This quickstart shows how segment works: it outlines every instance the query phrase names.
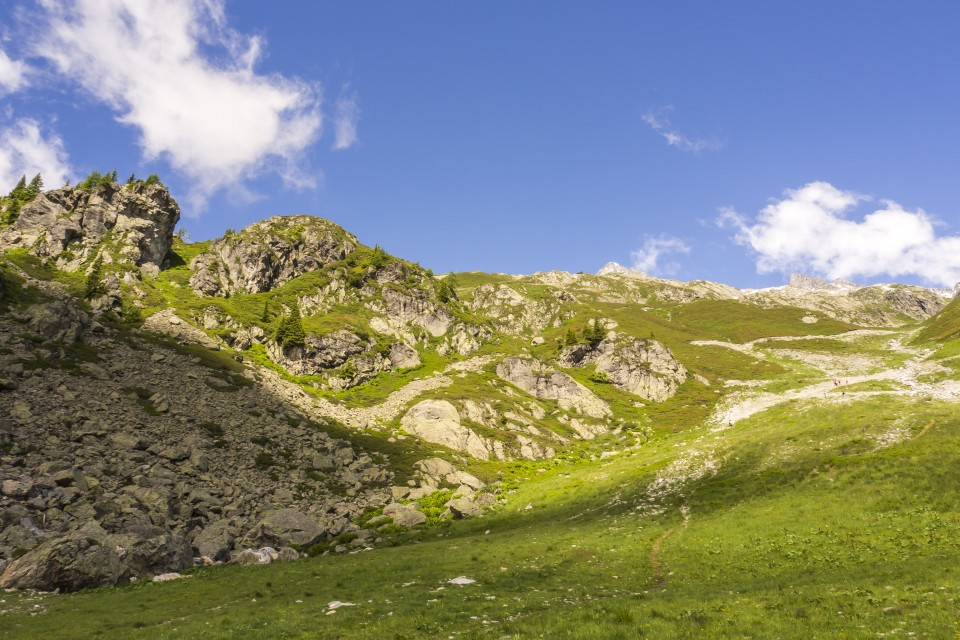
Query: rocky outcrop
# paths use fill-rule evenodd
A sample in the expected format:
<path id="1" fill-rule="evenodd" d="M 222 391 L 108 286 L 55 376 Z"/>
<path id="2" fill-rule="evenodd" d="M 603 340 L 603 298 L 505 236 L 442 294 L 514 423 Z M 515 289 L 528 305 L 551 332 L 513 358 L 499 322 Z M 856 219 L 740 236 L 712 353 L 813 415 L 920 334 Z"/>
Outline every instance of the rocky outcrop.
<path id="1" fill-rule="evenodd" d="M 7 565 L 0 577 L 0 588 L 75 591 L 81 589 L 112 585 L 140 576 L 180 571 L 192 565 L 192 555 L 189 543 L 181 536 L 162 534 L 154 536 L 118 535 L 109 533 L 93 521 L 68 534 L 46 542 Z"/>
<path id="2" fill-rule="evenodd" d="M 354 333 L 344 329 L 320 336 L 308 336 L 303 346 L 290 346 L 283 348 L 274 341 L 268 341 L 267 348 L 272 359 L 294 375 L 319 375 L 328 370 L 342 366 L 353 357 L 367 352 L 373 346 Z"/>
<path id="3" fill-rule="evenodd" d="M 238 293 L 255 293 L 268 291 L 287 282 L 300 275 L 317 270 L 330 263 L 344 259 L 358 247 L 357 239 L 333 223 L 316 217 L 299 215 L 286 217 L 272 217 L 249 226 L 237 233 L 231 233 L 213 242 L 210 248 L 196 257 L 190 265 L 194 271 L 189 284 L 198 295 L 226 297 Z"/>
<path id="4" fill-rule="evenodd" d="M 165 309 L 148 317 L 144 322 L 144 328 L 153 332 L 167 335 L 176 339 L 182 343 L 192 343 L 201 345 L 215 351 L 220 348 L 219 344 L 204 332 L 181 318 L 171 309 Z"/>
<path id="5" fill-rule="evenodd" d="M 402 291 L 385 286 L 381 292 L 379 299 L 372 300 L 368 305 L 371 309 L 388 317 L 394 324 L 398 323 L 416 325 L 426 330 L 431 336 L 438 337 L 444 335 L 454 321 L 452 314 L 428 292 L 422 290 L 412 291 Z"/>
<path id="6" fill-rule="evenodd" d="M 655 340 L 640 340 L 610 332 L 607 338 L 595 344 L 580 344 L 568 346 L 561 352 L 559 360 L 564 366 L 577 367 L 593 364 L 597 372 L 615 386 L 646 400 L 660 402 L 674 395 L 687 377 L 687 370 L 675 358 L 671 351 Z"/>
<path id="7" fill-rule="evenodd" d="M 558 327 L 567 319 L 572 316 L 572 312 L 563 309 L 564 303 L 576 300 L 565 288 L 549 289 L 546 295 L 534 299 L 524 296 L 513 287 L 503 284 L 484 284 L 475 289 L 472 301 L 468 305 L 470 309 L 489 318 L 499 330 L 513 334 L 528 332 L 537 333 L 548 327 Z"/>
<path id="8" fill-rule="evenodd" d="M 0 249 L 26 248 L 36 256 L 55 259 L 58 265 L 67 270 L 77 270 L 95 254 L 102 255 L 104 262 L 127 262 L 153 274 L 162 268 L 172 244 L 173 232 L 180 215 L 179 207 L 163 185 L 138 183 L 128 185 L 106 184 L 87 190 L 76 187 L 67 187 L 45 192 L 23 207 L 13 225 L 0 234 Z"/>
<path id="9" fill-rule="evenodd" d="M 496 368 L 497 375 L 529 394 L 540 399 L 555 400 L 562 409 L 599 419 L 610 417 L 612 413 L 608 405 L 586 388 L 568 376 L 533 358 L 505 358 Z"/>
<path id="10" fill-rule="evenodd" d="M 468 428 L 461 425 L 460 416 L 455 406 L 446 400 L 424 400 L 412 407 L 401 419 L 401 425 L 404 430 L 427 441 L 461 451 L 481 459 L 489 459 L 491 452 L 491 444 Z"/>

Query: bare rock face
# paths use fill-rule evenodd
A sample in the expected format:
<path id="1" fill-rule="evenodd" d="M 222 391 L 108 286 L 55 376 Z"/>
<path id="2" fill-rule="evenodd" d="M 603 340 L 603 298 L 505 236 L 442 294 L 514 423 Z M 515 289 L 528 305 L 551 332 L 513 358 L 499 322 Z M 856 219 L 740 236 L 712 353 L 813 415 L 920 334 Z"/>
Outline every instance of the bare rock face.
<path id="1" fill-rule="evenodd" d="M 401 426 L 408 432 L 418 436 L 427 441 L 467 453 L 477 458 L 486 459 L 490 457 L 490 443 L 468 428 L 461 425 L 459 413 L 452 403 L 442 400 L 425 400 L 412 407 L 401 420 Z"/>
<path id="2" fill-rule="evenodd" d="M 561 353 L 560 360 L 565 366 L 578 367 L 593 363 L 597 371 L 607 376 L 612 384 L 628 392 L 650 401 L 660 402 L 674 395 L 687 377 L 687 370 L 675 358 L 671 351 L 655 340 L 638 340 L 611 332 L 610 336 L 595 345 L 581 344 L 566 347 Z"/>
<path id="3" fill-rule="evenodd" d="M 249 226 L 238 233 L 232 233 L 215 241 L 209 250 L 196 257 L 190 265 L 195 270 L 189 284 L 198 295 L 219 296 L 227 297 L 236 293 L 255 293 L 268 291 L 289 281 L 298 276 L 318 269 L 327 264 L 343 259 L 358 247 L 356 238 L 333 223 L 316 217 L 300 215 L 285 217 L 275 216 Z"/>
<path id="4" fill-rule="evenodd" d="M 541 399 L 556 400 L 561 408 L 599 419 L 609 417 L 612 413 L 608 405 L 586 388 L 568 376 L 534 359 L 513 357 L 504 359 L 497 367 L 497 375 L 529 394 Z"/>
<path id="5" fill-rule="evenodd" d="M 454 321 L 453 316 L 440 304 L 427 294 L 422 292 L 415 294 L 411 292 L 403 292 L 385 287 L 382 291 L 382 302 L 378 301 L 370 306 L 375 310 L 388 316 L 390 320 L 404 324 L 414 324 L 423 328 L 435 338 L 444 335 Z"/>
<path id="6" fill-rule="evenodd" d="M 43 193 L 23 208 L 12 226 L 0 233 L 0 249 L 27 248 L 34 256 L 55 258 L 61 268 L 75 270 L 96 251 L 101 242 L 109 243 L 105 259 L 128 262 L 155 274 L 163 265 L 172 243 L 174 228 L 180 217 L 180 208 L 162 184 L 138 183 L 120 186 L 115 183 L 96 187 L 89 191 L 74 187 L 67 187 Z"/>

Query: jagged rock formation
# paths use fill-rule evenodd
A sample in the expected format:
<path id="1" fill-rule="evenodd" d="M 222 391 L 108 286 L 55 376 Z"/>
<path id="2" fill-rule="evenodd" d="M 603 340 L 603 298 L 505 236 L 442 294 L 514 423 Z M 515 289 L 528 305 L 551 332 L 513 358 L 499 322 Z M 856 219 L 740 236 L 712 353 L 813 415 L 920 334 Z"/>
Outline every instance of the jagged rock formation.
<path id="1" fill-rule="evenodd" d="M 179 207 L 162 184 L 149 184 L 138 182 L 127 185 L 103 184 L 88 190 L 77 187 L 67 187 L 45 192 L 23 207 L 13 225 L 0 233 L 0 249 L 26 248 L 35 256 L 55 259 L 59 267 L 68 270 L 77 270 L 102 248 L 104 262 L 125 262 L 155 274 L 163 265 L 171 246 L 174 229 L 180 217 Z"/>
<path id="2" fill-rule="evenodd" d="M 268 291 L 291 280 L 299 275 L 316 270 L 326 264 L 343 259 L 358 247 L 357 239 L 332 222 L 309 216 L 276 216 L 248 226 L 238 233 L 232 233 L 215 241 L 207 251 L 197 256 L 191 264 L 194 272 L 190 280 L 191 287 L 199 294 L 211 296 L 227 296 L 241 292 L 252 293 Z"/>
<path id="3" fill-rule="evenodd" d="M 513 358 L 505 358 L 496 368 L 497 375 L 529 394 L 540 399 L 555 400 L 562 409 L 575 412 L 588 417 L 599 419 L 608 418 L 611 414 L 609 406 L 594 394 L 568 376 L 532 358 Z"/>
<path id="4" fill-rule="evenodd" d="M 671 351 L 655 340 L 638 340 L 611 331 L 606 338 L 595 344 L 579 344 L 565 347 L 558 358 L 564 366 L 578 367 L 593 363 L 597 372 L 607 376 L 611 383 L 628 392 L 650 401 L 660 402 L 674 395 L 687 377 L 687 370 L 676 360 Z"/>

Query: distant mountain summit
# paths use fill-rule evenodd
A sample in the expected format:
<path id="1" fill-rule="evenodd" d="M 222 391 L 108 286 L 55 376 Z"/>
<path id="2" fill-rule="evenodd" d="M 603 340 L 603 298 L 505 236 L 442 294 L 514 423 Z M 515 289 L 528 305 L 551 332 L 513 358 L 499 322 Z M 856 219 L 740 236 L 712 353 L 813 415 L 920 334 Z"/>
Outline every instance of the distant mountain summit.
<path id="1" fill-rule="evenodd" d="M 603 276 L 618 275 L 632 277 L 643 278 L 650 277 L 645 272 L 635 269 L 623 266 L 615 262 L 608 262 L 596 272 L 596 276 Z"/>

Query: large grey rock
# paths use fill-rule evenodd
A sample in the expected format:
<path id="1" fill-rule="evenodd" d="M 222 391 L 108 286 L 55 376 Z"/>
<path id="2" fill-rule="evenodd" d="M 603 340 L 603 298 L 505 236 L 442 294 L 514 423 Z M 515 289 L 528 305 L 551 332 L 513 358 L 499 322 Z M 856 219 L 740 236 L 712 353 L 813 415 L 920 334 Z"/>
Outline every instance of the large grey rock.
<path id="1" fill-rule="evenodd" d="M 219 520 L 204 528 L 194 539 L 193 545 L 197 550 L 197 555 L 210 558 L 215 561 L 221 561 L 226 560 L 233 546 L 235 536 L 233 527 L 228 520 Z"/>
<path id="2" fill-rule="evenodd" d="M 291 508 L 286 508 L 268 514 L 259 522 L 245 539 L 261 546 L 268 546 L 279 547 L 295 545 L 306 547 L 317 543 L 324 537 L 326 530 L 317 522 L 301 512 Z"/>
<path id="3" fill-rule="evenodd" d="M 30 331 L 53 341 L 71 343 L 77 342 L 80 338 L 82 333 L 90 324 L 90 318 L 75 306 L 65 301 L 55 301 L 31 305 L 26 311 L 28 317 L 27 326 Z"/>
<path id="4" fill-rule="evenodd" d="M 425 523 L 427 519 L 425 514 L 424 514 L 411 505 L 405 505 L 397 503 L 391 503 L 384 508 L 384 515 L 391 517 L 396 525 L 407 527 L 413 527 Z"/>
<path id="5" fill-rule="evenodd" d="M 357 249 L 357 239 L 332 222 L 310 216 L 299 215 L 286 217 L 276 216 L 248 226 L 239 232 L 228 235 L 215 241 L 208 250 L 195 258 L 191 263 L 194 273 L 190 281 L 191 287 L 199 294 L 211 296 L 227 296 L 237 293 L 255 293 L 268 291 L 287 282 L 300 275 L 317 270 L 325 265 L 342 259 Z"/>
<path id="6" fill-rule="evenodd" d="M 56 258 L 61 267 L 71 270 L 77 269 L 96 252 L 100 243 L 109 238 L 108 259 L 128 262 L 152 272 L 158 271 L 163 265 L 172 243 L 173 231 L 180 215 L 179 207 L 163 185 L 139 184 L 99 186 L 89 191 L 71 186 L 42 193 L 33 201 L 23 207 L 13 225 L 0 233 L 0 248 L 26 248 L 36 256 Z"/>
<path id="7" fill-rule="evenodd" d="M 47 541 L 6 566 L 0 578 L 0 588 L 25 588 L 46 591 L 57 590 L 68 591 L 112 585 L 135 576 L 181 571 L 193 564 L 190 544 L 181 536 L 165 534 L 152 537 L 141 537 L 129 534 L 111 535 L 93 521 L 80 528 L 60 537 Z"/>
<path id="8" fill-rule="evenodd" d="M 559 372 L 532 358 L 511 357 L 503 360 L 497 367 L 497 375 L 529 394 L 542 399 L 555 400 L 562 409 L 574 411 L 593 418 L 608 418 L 612 413 L 608 405 L 590 391 L 565 374 Z"/>
<path id="9" fill-rule="evenodd" d="M 459 413 L 454 405 L 444 400 L 424 400 L 410 409 L 401 420 L 401 426 L 408 432 L 418 436 L 429 442 L 449 447 L 453 449 L 465 452 L 477 458 L 489 459 L 491 450 L 490 443 L 468 428 L 461 425 Z"/>

